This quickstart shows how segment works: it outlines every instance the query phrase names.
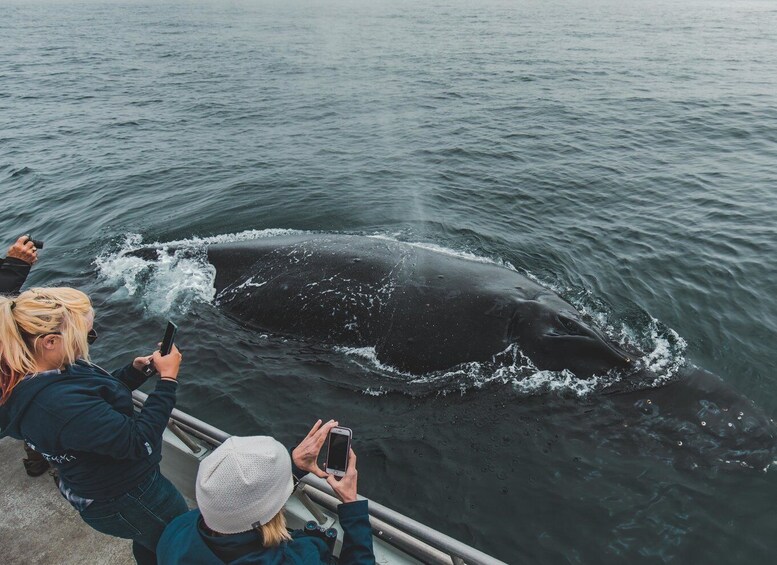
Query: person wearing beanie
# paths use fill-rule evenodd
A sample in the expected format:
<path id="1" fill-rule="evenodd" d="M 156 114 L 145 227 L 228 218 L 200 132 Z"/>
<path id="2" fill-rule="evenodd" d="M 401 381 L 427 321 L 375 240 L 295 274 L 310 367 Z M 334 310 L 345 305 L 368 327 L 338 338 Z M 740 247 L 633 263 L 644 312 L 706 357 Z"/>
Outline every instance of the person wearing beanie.
<path id="1" fill-rule="evenodd" d="M 367 500 L 357 500 L 356 454 L 351 450 L 346 474 L 339 481 L 325 473 L 317 464 L 318 455 L 330 429 L 338 424 L 332 420 L 323 425 L 320 419 L 291 454 L 276 440 L 267 436 L 240 437 L 232 436 L 201 462 L 197 475 L 196 494 L 198 508 L 178 517 L 167 526 L 157 546 L 158 565 L 206 565 L 227 563 L 237 565 L 328 564 L 332 562 L 331 549 L 321 538 L 303 532 L 287 530 L 283 507 L 294 490 L 293 476 L 299 479 L 309 471 L 326 479 L 342 502 L 337 510 L 344 537 L 339 558 L 340 565 L 375 565 Z"/>

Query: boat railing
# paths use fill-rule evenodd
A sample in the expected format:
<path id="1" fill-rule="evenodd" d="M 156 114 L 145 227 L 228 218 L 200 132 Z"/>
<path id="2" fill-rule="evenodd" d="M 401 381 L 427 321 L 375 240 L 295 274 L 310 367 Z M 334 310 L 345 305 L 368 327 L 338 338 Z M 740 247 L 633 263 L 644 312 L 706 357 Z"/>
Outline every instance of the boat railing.
<path id="1" fill-rule="evenodd" d="M 470 546 L 370 499 L 369 504 L 370 520 L 374 535 L 414 558 L 425 563 L 452 565 L 506 565 L 502 562 Z M 191 438 L 196 438 L 213 448 L 220 445 L 231 435 L 178 409 L 173 409 L 168 427 L 195 455 L 200 454 L 204 448 Z M 309 474 L 302 479 L 303 486 L 297 489 L 295 494 L 314 516 L 319 523 L 323 523 L 325 518 L 317 505 L 335 513 L 339 501 L 326 481 L 313 475 Z M 135 390 L 133 394 L 133 401 L 138 409 L 142 408 L 147 396 L 144 392 Z"/>

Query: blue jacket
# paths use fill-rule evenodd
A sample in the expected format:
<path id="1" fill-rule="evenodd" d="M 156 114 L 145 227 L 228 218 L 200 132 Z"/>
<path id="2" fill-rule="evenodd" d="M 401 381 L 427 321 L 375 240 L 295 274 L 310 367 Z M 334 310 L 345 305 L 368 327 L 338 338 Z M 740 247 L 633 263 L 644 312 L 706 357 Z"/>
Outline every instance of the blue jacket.
<path id="1" fill-rule="evenodd" d="M 218 537 L 207 534 L 203 527 L 201 512 L 196 509 L 174 519 L 166 528 L 157 545 L 157 562 L 161 565 L 216 565 L 227 563 L 234 565 L 330 565 L 332 556 L 327 545 L 323 540 L 300 531 L 292 532 L 293 539 L 272 548 L 264 548 L 254 531 Z M 375 565 L 372 542 L 372 535 L 368 513 L 368 501 L 363 500 L 338 506 L 338 518 L 344 533 L 339 565 Z"/>
<path id="2" fill-rule="evenodd" d="M 0 259 L 0 294 L 15 294 L 19 292 L 31 268 L 31 265 L 21 260 L 12 257 L 10 258 Z"/>
<path id="3" fill-rule="evenodd" d="M 115 498 L 134 488 L 158 465 L 161 458 L 161 437 L 175 403 L 177 382 L 160 380 L 139 415 L 134 414 L 131 392 L 147 379 L 130 365 L 111 374 L 96 366 L 80 360 L 61 370 L 48 371 L 26 379 L 17 385 L 4 405 L 0 405 L 0 437 L 9 436 L 24 440 L 58 468 L 61 481 L 74 494 L 83 498 L 101 500 Z"/>

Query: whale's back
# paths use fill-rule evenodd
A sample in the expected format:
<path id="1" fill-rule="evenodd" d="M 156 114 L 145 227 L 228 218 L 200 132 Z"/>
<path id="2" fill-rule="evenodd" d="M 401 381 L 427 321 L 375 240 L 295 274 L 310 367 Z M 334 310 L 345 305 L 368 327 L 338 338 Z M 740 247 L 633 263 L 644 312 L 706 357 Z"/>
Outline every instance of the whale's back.
<path id="1" fill-rule="evenodd" d="M 584 329 L 578 310 L 551 291 L 506 267 L 390 240 L 358 236 L 304 234 L 214 245 L 208 251 L 208 259 L 216 268 L 217 303 L 233 315 L 263 330 L 344 346 L 374 347 L 379 360 L 400 370 L 417 373 L 447 369 L 463 363 L 487 361 L 516 342 L 526 352 L 534 352 L 533 360 L 538 368 L 568 368 L 581 371 L 581 376 L 622 364 L 622 356 L 614 351 L 605 336 L 590 330 L 587 343 L 582 336 L 568 336 L 569 321 Z M 565 359 L 563 350 L 568 342 L 575 347 Z M 597 362 L 592 365 L 587 357 L 596 352 Z"/>

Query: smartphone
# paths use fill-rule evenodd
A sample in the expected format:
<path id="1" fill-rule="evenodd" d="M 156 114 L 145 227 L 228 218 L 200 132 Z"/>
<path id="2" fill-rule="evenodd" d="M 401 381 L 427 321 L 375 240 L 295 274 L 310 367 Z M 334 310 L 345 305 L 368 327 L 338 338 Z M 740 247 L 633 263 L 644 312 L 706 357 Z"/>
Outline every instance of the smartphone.
<path id="1" fill-rule="evenodd" d="M 172 348 L 177 331 L 177 325 L 170 321 L 169 320 L 167 326 L 160 349 L 160 352 L 162 356 L 168 355 Z M 143 368 L 143 373 L 148 377 L 156 373 L 156 370 L 152 362 Z"/>
<path id="2" fill-rule="evenodd" d="M 168 355 L 171 351 L 177 331 L 177 325 L 170 321 L 168 321 L 167 327 L 163 339 L 162 344 L 160 348 L 160 352 L 162 356 Z"/>
<path id="3" fill-rule="evenodd" d="M 340 477 L 344 476 L 347 469 L 351 445 L 352 433 L 351 429 L 343 427 L 333 427 L 328 434 L 328 445 L 325 469 L 327 473 Z"/>

